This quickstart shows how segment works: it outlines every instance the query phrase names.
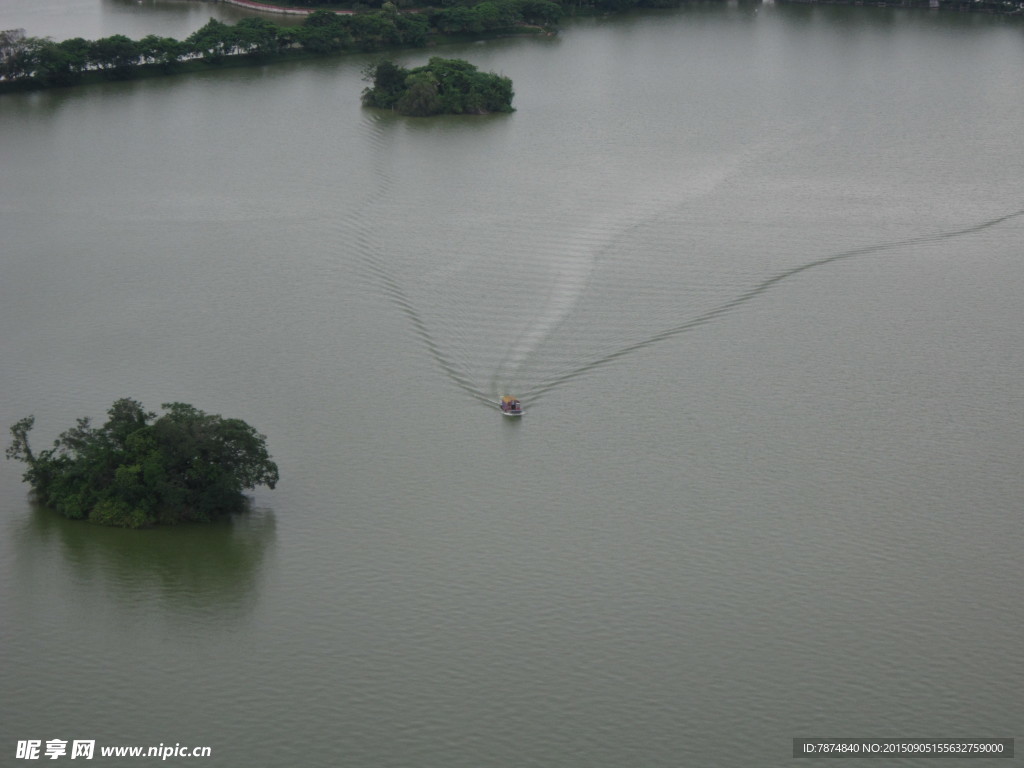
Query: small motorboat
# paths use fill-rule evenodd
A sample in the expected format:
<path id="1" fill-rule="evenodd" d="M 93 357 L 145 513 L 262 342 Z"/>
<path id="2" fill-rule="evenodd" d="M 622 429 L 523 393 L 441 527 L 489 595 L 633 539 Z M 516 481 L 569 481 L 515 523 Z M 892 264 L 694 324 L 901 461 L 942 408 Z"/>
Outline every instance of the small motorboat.
<path id="1" fill-rule="evenodd" d="M 505 416 L 512 417 L 521 416 L 523 412 L 522 404 L 519 400 L 509 395 L 501 396 L 500 405 L 501 412 Z"/>

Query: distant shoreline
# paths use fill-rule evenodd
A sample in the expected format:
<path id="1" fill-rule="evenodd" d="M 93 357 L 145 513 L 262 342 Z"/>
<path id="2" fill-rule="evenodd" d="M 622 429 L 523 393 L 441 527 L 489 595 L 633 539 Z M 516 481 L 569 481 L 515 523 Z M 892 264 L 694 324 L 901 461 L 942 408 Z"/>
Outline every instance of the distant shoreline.
<path id="1" fill-rule="evenodd" d="M 521 17 L 509 26 L 493 26 L 489 29 L 436 31 L 428 26 L 431 16 L 444 12 L 418 10 L 399 13 L 382 10 L 359 13 L 351 9 L 336 11 L 294 9 L 293 15 L 302 15 L 298 26 L 284 26 L 252 16 L 231 25 L 212 19 L 184 41 L 150 36 L 139 42 L 120 35 L 93 41 L 74 39 L 57 43 L 49 39 L 28 37 L 19 29 L 10 41 L 6 61 L 0 57 L 0 94 L 34 91 L 116 81 L 169 76 L 233 67 L 261 66 L 282 61 L 359 53 L 418 50 L 443 42 L 553 33 L 550 28 Z M 265 5 L 249 0 L 218 0 L 250 9 L 288 10 L 281 6 Z"/>
<path id="2" fill-rule="evenodd" d="M 114 59 L 90 63 L 79 46 L 61 50 L 64 43 L 89 42 L 72 40 L 60 43 L 35 38 L 24 38 L 38 47 L 41 40 L 51 69 L 21 71 L 12 77 L 5 73 L 0 76 L 0 94 L 69 87 L 106 81 L 157 77 L 238 66 L 263 65 L 271 62 L 376 51 L 419 49 L 458 39 L 468 40 L 556 33 L 552 24 L 520 19 L 514 26 L 503 26 L 475 31 L 463 30 L 441 31 L 434 17 L 445 13 L 447 9 L 417 7 L 400 12 L 311 9 L 297 8 L 249 0 L 203 0 L 224 3 L 253 11 L 285 14 L 305 18 L 320 12 L 327 21 L 316 26 L 317 34 L 323 35 L 325 27 L 343 26 L 323 39 L 312 38 L 319 48 L 287 38 L 280 46 L 275 43 L 276 31 L 271 32 L 269 41 L 233 37 L 230 32 L 233 28 L 211 19 L 215 39 L 194 50 L 178 50 L 182 42 L 167 38 L 155 42 L 173 44 L 168 53 L 130 51 L 127 65 Z M 749 5 L 790 4 L 812 6 L 859 6 L 913 10 L 953 11 L 1005 16 L 1024 16 L 1024 0 L 759 0 Z M 356 37 L 349 31 L 361 17 L 370 17 L 377 25 L 363 37 Z M 118 44 L 137 45 L 135 41 L 115 35 L 111 40 Z M 257 17 L 246 17 L 238 26 L 251 25 Z M 278 26 L 263 18 L 262 23 L 275 31 Z M 557 8 L 559 4 L 539 0 L 541 4 Z M 216 25 L 223 27 L 230 33 L 223 37 Z M 162 55 L 168 57 L 164 62 L 156 60 Z M 581 15 L 591 15 L 584 8 Z M 432 20 L 436 28 L 427 27 Z"/>
<path id="3" fill-rule="evenodd" d="M 994 15 L 1024 15 L 1024 1 L 1020 0 L 1005 2 L 998 0 L 766 0 L 766 3 L 809 5 L 852 6 L 888 8 L 914 10 L 950 10 L 962 12 L 984 13 Z"/>
<path id="4" fill-rule="evenodd" d="M 278 13 L 292 15 L 299 15 L 306 16 L 318 9 L 307 9 L 256 2 L 249 0 L 214 0 L 220 2 L 253 10 Z M 343 10 L 334 10 L 333 13 L 344 14 L 352 14 L 356 12 L 350 9 Z"/>
<path id="5" fill-rule="evenodd" d="M 760 4 L 832 5 L 889 8 L 901 8 L 917 10 L 952 10 L 960 12 L 974 12 L 1004 15 L 1024 15 L 1024 0 L 1014 0 L 1007 2 L 1000 0 L 762 0 Z M 318 10 L 329 10 L 334 13 L 344 15 L 358 13 L 351 9 L 300 8 L 260 2 L 253 0 L 211 0 L 257 11 L 302 16 L 306 16 Z M 422 9 L 405 9 L 405 12 L 417 12 Z M 685 0 L 680 4 L 687 4 Z"/>

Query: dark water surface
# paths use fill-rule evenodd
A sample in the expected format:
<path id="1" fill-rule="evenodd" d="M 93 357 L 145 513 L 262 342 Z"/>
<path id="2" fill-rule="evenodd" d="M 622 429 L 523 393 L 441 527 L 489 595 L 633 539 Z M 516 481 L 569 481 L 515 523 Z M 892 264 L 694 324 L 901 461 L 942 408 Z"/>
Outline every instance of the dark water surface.
<path id="1" fill-rule="evenodd" d="M 0 424 L 35 413 L 37 446 L 125 395 L 154 408 L 173 399 L 250 422 L 266 434 L 283 482 L 255 493 L 252 514 L 214 527 L 126 533 L 67 522 L 30 505 L 17 465 L 0 463 L 0 765 L 11 763 L 18 739 L 95 739 L 98 745 L 210 745 L 209 766 L 788 766 L 793 737 L 1021 736 L 1022 638 L 1024 291 L 1024 27 L 1018 19 L 863 8 L 697 6 L 674 12 L 572 22 L 555 38 L 507 40 L 406 54 L 408 65 L 440 52 L 513 78 L 518 111 L 510 116 L 408 120 L 360 109 L 362 56 L 0 98 Z M 34 34 L 189 34 L 224 5 L 68 3 L 86 22 L 70 33 L 42 3 L 24 15 L 17 0 L 0 17 Z M 522 396 L 528 412 L 520 422 L 500 418 L 492 402 L 505 391 Z M 131 29 L 112 28 L 131 9 Z"/>

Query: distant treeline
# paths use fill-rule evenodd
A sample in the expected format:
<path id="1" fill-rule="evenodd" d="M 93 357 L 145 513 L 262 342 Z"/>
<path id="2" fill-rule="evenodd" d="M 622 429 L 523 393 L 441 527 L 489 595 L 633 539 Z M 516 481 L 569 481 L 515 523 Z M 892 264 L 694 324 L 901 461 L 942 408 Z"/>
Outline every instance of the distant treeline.
<path id="1" fill-rule="evenodd" d="M 297 53 L 321 54 L 425 46 L 430 32 L 457 33 L 498 32 L 525 24 L 548 25 L 557 21 L 563 13 L 560 6 L 547 0 L 490 0 L 475 5 L 433 9 L 416 13 L 400 13 L 392 3 L 385 3 L 380 11 L 342 14 L 326 10 L 313 11 L 297 26 L 280 26 L 258 17 L 245 18 L 232 26 L 213 19 L 184 40 L 150 35 L 136 41 L 120 34 L 92 41 L 78 38 L 56 42 L 48 38 L 30 37 L 21 29 L 0 31 L 0 91 L 15 88 L 40 88 L 73 85 L 96 75 L 111 79 L 130 79 L 148 71 L 174 72 L 193 62 L 222 63 L 230 56 L 244 56 L 262 61 Z"/>
<path id="2" fill-rule="evenodd" d="M 1012 15 L 1024 15 L 1024 0 L 778 0 L 784 2 L 811 4 L 848 5 L 916 9 L 936 9 L 989 14 Z"/>
<path id="3" fill-rule="evenodd" d="M 1017 15 L 1024 14 L 1024 0 L 776 0 L 781 3 L 790 3 L 816 5 L 847 5 L 915 9 L 937 9 L 979 13 Z"/>
<path id="4" fill-rule="evenodd" d="M 1024 14 L 1024 0 L 768 0 L 770 1 L 828 5 L 848 5 L 909 8 L 922 9 L 926 8 L 1004 14 Z M 638 8 L 676 8 L 690 0 L 556 0 L 563 12 L 572 14 L 580 11 L 615 12 Z M 301 8 L 348 8 L 358 10 L 379 8 L 387 2 L 392 2 L 400 9 L 413 8 L 422 5 L 416 0 L 274 0 L 274 5 Z M 440 0 L 439 5 L 443 8 L 469 7 L 479 4 L 482 0 Z"/>
<path id="5" fill-rule="evenodd" d="M 429 12 L 426 7 L 434 3 L 422 3 L 416 0 L 275 0 L 274 5 L 304 8 L 324 8 L 328 7 L 360 10 L 380 8 L 391 2 L 400 10 L 417 9 Z M 555 5 L 559 6 L 561 12 L 571 13 L 579 9 L 592 9 L 600 11 L 621 11 L 633 8 L 672 8 L 682 6 L 686 0 L 558 0 Z M 495 0 L 440 0 L 436 3 L 443 9 L 472 7 Z M 546 0 L 537 0 L 542 3 Z M 498 0 L 497 5 L 502 3 Z"/>
<path id="6" fill-rule="evenodd" d="M 318 6 L 298 26 L 280 26 L 258 17 L 245 18 L 232 26 L 213 19 L 183 41 L 151 34 L 137 41 L 120 34 L 92 41 L 78 38 L 56 42 L 49 38 L 27 36 L 22 29 L 0 30 L 0 91 L 72 85 L 91 78 L 127 79 L 154 72 L 170 73 L 184 69 L 221 64 L 230 56 L 261 60 L 300 54 L 320 54 L 425 46 L 430 34 L 499 34 L 527 25 L 551 28 L 564 14 L 582 11 L 615 12 L 638 8 L 667 8 L 681 6 L 685 0 L 440 0 L 440 7 L 419 7 L 414 11 L 399 11 L 400 6 L 419 5 L 415 0 L 277 0 L 289 6 Z M 1024 0 L 777 0 L 815 4 L 850 4 L 916 8 L 925 7 L 1016 14 L 1024 12 Z M 336 13 L 323 7 L 353 8 L 360 12 Z M 359 11 L 370 7 L 380 7 L 375 11 Z"/>

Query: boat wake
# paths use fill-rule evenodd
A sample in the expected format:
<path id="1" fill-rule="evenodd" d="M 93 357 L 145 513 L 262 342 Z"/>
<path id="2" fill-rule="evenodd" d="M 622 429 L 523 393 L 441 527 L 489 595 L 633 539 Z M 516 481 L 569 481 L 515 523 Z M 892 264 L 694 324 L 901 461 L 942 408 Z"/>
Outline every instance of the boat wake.
<path id="1" fill-rule="evenodd" d="M 755 145 L 731 157 L 719 158 L 701 173 L 691 169 L 682 190 L 677 179 L 663 180 L 660 185 L 648 177 L 643 194 L 634 195 L 629 204 L 616 206 L 612 215 L 603 214 L 601 220 L 587 225 L 576 221 L 571 235 L 565 243 L 552 243 L 546 251 L 542 268 L 550 282 L 545 285 L 543 307 L 515 334 L 489 380 L 488 393 L 493 395 L 512 390 L 523 391 L 524 379 L 529 379 L 528 364 L 566 321 L 579 311 L 595 269 L 603 262 L 620 258 L 626 241 L 638 231 L 660 218 L 668 200 L 676 200 L 675 207 L 683 206 L 710 195 L 739 173 L 744 164 L 766 151 L 768 145 Z"/>
<path id="2" fill-rule="evenodd" d="M 489 389 L 494 394 L 509 388 L 514 373 L 518 371 L 528 357 L 571 313 L 585 290 L 588 277 L 594 268 L 595 260 L 594 255 L 583 252 L 569 254 L 555 266 L 555 274 L 544 309 L 529 325 L 524 331 L 516 335 L 492 376 Z"/>
<path id="3" fill-rule="evenodd" d="M 495 295 L 497 318 L 473 317 L 473 309 L 460 306 L 462 296 L 491 292 L 504 277 L 491 271 L 496 267 L 471 251 L 445 254 L 449 260 L 429 260 L 435 273 L 417 277 L 417 289 L 440 306 L 434 321 L 408 291 L 393 254 L 387 253 L 367 223 L 375 217 L 355 215 L 346 218 L 346 236 L 356 245 L 367 277 L 407 319 L 410 327 L 445 377 L 472 399 L 497 408 L 499 395 L 514 394 L 532 407 L 548 393 L 576 379 L 637 352 L 710 323 L 738 309 L 801 273 L 838 262 L 944 240 L 967 237 L 1024 216 L 1023 209 L 957 229 L 892 240 L 836 252 L 775 273 L 737 294 L 727 297 L 730 278 L 711 274 L 707 285 L 691 284 L 692 275 L 679 274 L 687 266 L 675 256 L 657 267 L 678 274 L 638 274 L 643 251 L 643 234 L 655 228 L 667 210 L 663 200 L 674 200 L 668 214 L 680 211 L 695 197 L 708 195 L 737 173 L 743 158 L 722 165 L 681 195 L 679 190 L 650 188 L 640 201 L 616 209 L 616 215 L 589 226 L 578 223 L 567 242 L 539 244 L 535 259 L 516 266 L 533 274 L 522 277 L 525 294 L 509 299 Z M 386 131 L 379 123 L 381 116 L 369 115 L 366 124 L 374 150 L 373 159 L 377 187 L 365 200 L 365 209 L 389 204 L 398 186 Z M 642 334 L 640 338 L 612 340 L 598 328 L 591 332 L 587 320 L 596 309 L 648 316 L 629 328 Z M 692 306 L 722 293 L 723 300 L 689 317 L 672 321 L 680 301 L 664 302 L 661 330 L 654 330 L 660 319 L 649 309 L 655 299 L 680 292 L 683 278 L 695 298 Z M 612 281 L 643 283 L 630 305 L 623 290 L 611 297 L 591 290 L 605 271 L 605 260 Z M 517 323 L 510 320 L 525 302 L 536 309 Z M 737 264 L 748 261 L 743 243 L 736 252 Z M 729 268 L 710 261 L 709 270 Z M 501 350 L 497 356 L 487 356 L 497 345 Z M 659 281 L 672 283 L 660 289 Z"/>
<path id="4" fill-rule="evenodd" d="M 619 360 L 633 353 L 707 324 L 757 298 L 779 284 L 804 272 L 843 260 L 870 255 L 917 245 L 969 236 L 1024 215 L 1024 209 L 956 230 L 936 233 L 876 244 L 832 254 L 778 273 L 764 280 L 749 290 L 695 317 L 595 358 L 522 392 L 522 396 L 533 402 L 540 400 L 544 394 L 594 370 Z"/>
<path id="5" fill-rule="evenodd" d="M 387 261 L 383 258 L 370 228 L 365 222 L 371 218 L 357 214 L 347 219 L 350 238 L 355 244 L 367 276 L 400 311 L 408 320 L 414 332 L 443 373 L 465 393 L 477 400 L 496 406 L 493 397 L 489 397 L 449 358 L 444 349 L 435 339 L 428 324 L 414 302 L 409 297 Z M 364 125 L 368 130 L 370 143 L 374 146 L 373 158 L 375 174 L 378 181 L 377 187 L 366 200 L 363 208 L 370 209 L 385 204 L 395 186 L 394 174 L 390 166 L 389 155 L 380 123 L 385 118 L 378 114 L 368 113 Z"/>

